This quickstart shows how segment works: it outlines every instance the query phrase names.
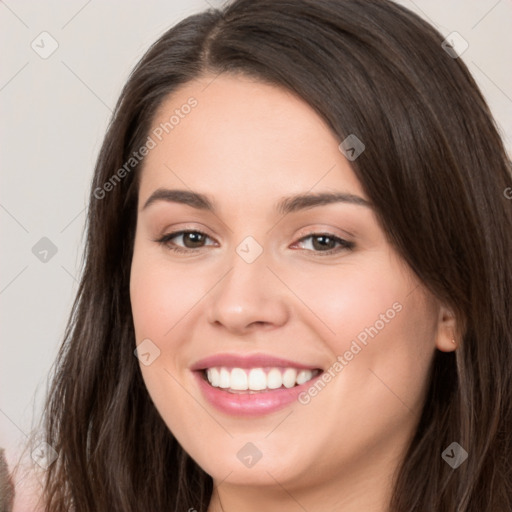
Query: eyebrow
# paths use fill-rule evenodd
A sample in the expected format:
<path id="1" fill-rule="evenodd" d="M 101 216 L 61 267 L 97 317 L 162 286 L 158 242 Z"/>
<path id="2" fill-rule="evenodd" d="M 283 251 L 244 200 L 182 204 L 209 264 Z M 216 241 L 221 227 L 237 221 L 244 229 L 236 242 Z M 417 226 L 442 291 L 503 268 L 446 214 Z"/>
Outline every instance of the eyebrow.
<path id="1" fill-rule="evenodd" d="M 296 195 L 283 198 L 276 204 L 276 210 L 283 215 L 314 207 L 336 203 L 345 203 L 364 206 L 371 208 L 371 203 L 367 200 L 359 196 L 349 193 L 338 192 L 334 193 L 328 192 L 323 193 L 309 194 L 310 193 Z M 159 188 L 151 194 L 144 205 L 142 211 L 146 209 L 151 205 L 160 201 L 183 204 L 201 210 L 215 212 L 216 210 L 214 203 L 207 195 L 191 191 L 171 189 Z"/>

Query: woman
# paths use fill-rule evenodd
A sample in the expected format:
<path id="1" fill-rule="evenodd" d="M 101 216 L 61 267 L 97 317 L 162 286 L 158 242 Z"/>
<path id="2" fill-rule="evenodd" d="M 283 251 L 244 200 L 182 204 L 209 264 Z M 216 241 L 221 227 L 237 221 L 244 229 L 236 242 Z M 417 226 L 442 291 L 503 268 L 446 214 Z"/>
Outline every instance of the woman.
<path id="1" fill-rule="evenodd" d="M 482 95 L 456 53 L 443 50 L 443 36 L 408 10 L 383 0 L 239 0 L 223 9 L 191 16 L 164 34 L 138 63 L 122 93 L 100 154 L 91 191 L 84 270 L 46 406 L 46 442 L 59 455 L 46 471 L 45 504 L 47 511 L 174 511 L 332 510 L 493 512 L 511 510 L 512 324 L 508 301 L 512 291 L 512 205 L 506 194 L 512 180 L 504 148 Z"/>

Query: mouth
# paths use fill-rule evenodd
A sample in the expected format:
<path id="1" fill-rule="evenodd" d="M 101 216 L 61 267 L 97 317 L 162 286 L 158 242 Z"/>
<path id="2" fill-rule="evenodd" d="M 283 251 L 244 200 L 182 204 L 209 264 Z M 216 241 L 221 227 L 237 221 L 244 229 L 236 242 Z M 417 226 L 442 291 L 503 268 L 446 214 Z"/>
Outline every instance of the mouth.
<path id="1" fill-rule="evenodd" d="M 203 398 L 220 412 L 236 417 L 261 417 L 278 411 L 297 402 L 299 396 L 309 387 L 314 385 L 325 371 L 318 366 L 305 363 L 308 358 L 304 357 L 302 362 L 288 359 L 267 353 L 217 353 L 195 362 L 190 367 Z"/>
<path id="2" fill-rule="evenodd" d="M 320 368 L 313 369 L 308 369 L 289 367 L 264 367 L 248 368 L 215 366 L 208 368 L 198 370 L 203 380 L 207 382 L 212 388 L 218 388 L 230 393 L 237 394 L 255 394 L 266 393 L 281 389 L 290 389 L 305 384 L 324 372 Z"/>

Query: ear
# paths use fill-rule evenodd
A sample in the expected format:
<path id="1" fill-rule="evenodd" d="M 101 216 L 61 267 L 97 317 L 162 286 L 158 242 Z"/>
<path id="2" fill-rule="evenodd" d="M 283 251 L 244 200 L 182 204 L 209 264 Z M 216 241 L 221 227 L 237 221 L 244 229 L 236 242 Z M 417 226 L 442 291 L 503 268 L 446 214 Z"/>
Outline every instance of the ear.
<path id="1" fill-rule="evenodd" d="M 439 309 L 439 313 L 437 330 L 436 341 L 436 348 L 441 351 L 446 352 L 450 352 L 456 349 L 460 342 L 457 335 L 458 329 L 456 318 L 453 311 L 449 308 L 443 305 Z"/>

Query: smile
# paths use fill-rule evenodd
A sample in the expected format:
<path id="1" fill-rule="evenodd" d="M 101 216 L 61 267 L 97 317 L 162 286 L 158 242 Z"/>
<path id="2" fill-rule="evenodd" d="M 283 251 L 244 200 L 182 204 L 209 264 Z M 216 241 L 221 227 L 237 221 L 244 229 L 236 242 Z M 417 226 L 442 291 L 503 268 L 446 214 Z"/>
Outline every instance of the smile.
<path id="1" fill-rule="evenodd" d="M 254 392 L 262 392 L 284 388 L 291 388 L 306 383 L 318 375 L 322 371 L 318 369 L 315 370 L 277 367 L 251 368 L 225 367 L 211 367 L 204 371 L 205 377 L 212 387 L 217 387 L 233 393 L 240 393 L 245 391 Z"/>
<path id="2" fill-rule="evenodd" d="M 306 355 L 302 360 L 292 360 L 266 353 L 218 353 L 206 357 L 191 364 L 190 370 L 205 401 L 222 413 L 237 417 L 249 417 L 262 416 L 276 412 L 297 402 L 300 394 L 315 383 L 324 371 L 319 364 L 308 364 Z"/>

